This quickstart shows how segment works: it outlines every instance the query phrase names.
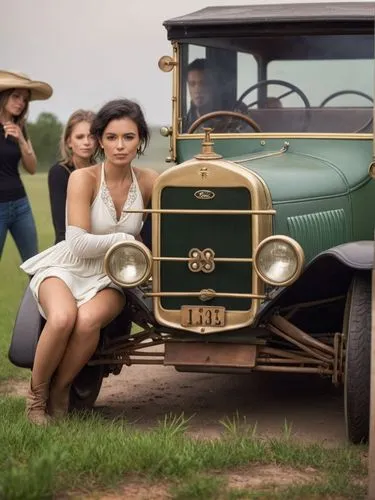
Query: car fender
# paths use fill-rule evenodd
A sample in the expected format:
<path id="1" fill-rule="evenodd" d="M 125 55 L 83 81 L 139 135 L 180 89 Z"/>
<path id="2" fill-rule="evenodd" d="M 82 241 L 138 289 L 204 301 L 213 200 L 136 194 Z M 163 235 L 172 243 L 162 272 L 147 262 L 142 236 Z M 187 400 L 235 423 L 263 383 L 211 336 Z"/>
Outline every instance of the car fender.
<path id="1" fill-rule="evenodd" d="M 272 309 L 286 307 L 293 304 L 325 299 L 336 296 L 345 295 L 349 287 L 353 276 L 356 271 L 366 272 L 370 272 L 373 266 L 374 256 L 374 242 L 370 240 L 366 241 L 351 242 L 339 245 L 326 250 L 317 255 L 305 268 L 299 278 L 290 286 L 273 290 L 270 294 L 270 300 L 266 301 L 261 308 L 256 323 L 261 322 L 265 315 Z"/>
<path id="2" fill-rule="evenodd" d="M 364 241 L 352 242 L 339 245 L 323 252 L 314 259 L 311 264 L 318 260 L 328 256 L 332 256 L 348 267 L 353 269 L 364 270 L 369 270 L 373 268 L 374 252 L 374 242 L 370 240 L 366 240 Z"/>
<path id="3" fill-rule="evenodd" d="M 27 286 L 20 304 L 13 328 L 13 332 L 10 347 L 8 352 L 8 356 L 10 360 L 14 365 L 25 368 L 32 368 L 37 344 L 39 337 L 45 322 L 44 318 L 40 314 L 37 304 L 29 286 Z"/>

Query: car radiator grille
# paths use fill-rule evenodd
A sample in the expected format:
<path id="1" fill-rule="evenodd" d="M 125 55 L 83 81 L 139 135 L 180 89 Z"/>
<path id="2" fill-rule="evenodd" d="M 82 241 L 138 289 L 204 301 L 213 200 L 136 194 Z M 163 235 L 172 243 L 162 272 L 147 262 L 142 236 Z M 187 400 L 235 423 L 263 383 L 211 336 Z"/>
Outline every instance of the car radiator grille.
<path id="1" fill-rule="evenodd" d="M 160 257 L 187 258 L 193 248 L 200 250 L 211 249 L 217 258 L 235 258 L 250 259 L 252 255 L 252 217 L 248 215 L 213 214 L 208 212 L 219 210 L 251 210 L 250 194 L 247 188 L 205 187 L 215 196 L 210 199 L 196 199 L 197 187 L 167 187 L 161 192 L 161 209 L 184 210 L 205 210 L 208 214 L 186 214 L 182 213 L 164 214 L 160 215 Z M 241 294 L 250 294 L 252 286 L 252 262 L 230 262 L 216 261 L 213 272 L 192 272 L 186 260 L 169 261 L 163 259 L 160 263 L 160 292 L 173 292 L 186 293 L 186 296 L 162 296 L 160 304 L 162 308 L 176 310 L 187 304 L 192 305 L 201 305 L 205 303 L 198 297 L 188 296 L 192 292 L 199 292 L 204 289 L 211 289 L 218 293 Z M 212 306 L 223 306 L 228 310 L 246 311 L 250 309 L 252 302 L 250 298 L 236 297 L 214 297 L 205 304 Z"/>

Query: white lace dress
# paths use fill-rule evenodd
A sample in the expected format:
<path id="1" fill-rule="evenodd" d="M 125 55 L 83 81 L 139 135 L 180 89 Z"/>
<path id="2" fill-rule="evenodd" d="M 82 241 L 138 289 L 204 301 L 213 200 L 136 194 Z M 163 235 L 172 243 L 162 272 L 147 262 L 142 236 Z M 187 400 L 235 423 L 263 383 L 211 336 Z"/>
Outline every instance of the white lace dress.
<path id="1" fill-rule="evenodd" d="M 111 287 L 121 290 L 121 288 L 114 284 L 104 272 L 104 254 L 94 258 L 80 258 L 73 255 L 69 249 L 66 241 L 64 240 L 27 260 L 20 266 L 26 273 L 33 276 L 30 282 L 30 288 L 37 302 L 41 315 L 46 317 L 38 301 L 38 290 L 42 281 L 48 277 L 57 277 L 64 281 L 71 291 L 77 302 L 78 307 L 92 298 L 101 290 L 107 287 Z M 128 209 L 140 210 L 144 208 L 142 195 L 133 169 L 131 169 L 132 177 L 132 183 L 119 220 L 117 220 L 116 211 L 105 180 L 104 163 L 101 168 L 101 178 L 100 187 L 91 207 L 91 233 L 97 235 L 105 235 L 115 233 L 126 233 L 135 236 L 139 235 L 142 227 L 142 213 L 126 213 Z"/>

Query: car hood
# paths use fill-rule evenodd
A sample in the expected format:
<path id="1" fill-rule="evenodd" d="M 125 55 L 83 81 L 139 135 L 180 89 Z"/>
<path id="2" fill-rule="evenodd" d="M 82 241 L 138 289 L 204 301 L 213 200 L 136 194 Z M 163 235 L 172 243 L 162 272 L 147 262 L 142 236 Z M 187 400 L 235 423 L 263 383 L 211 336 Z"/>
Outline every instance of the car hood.
<path id="1" fill-rule="evenodd" d="M 275 154 L 262 155 L 256 154 L 248 156 L 245 161 L 239 158 L 231 159 L 231 161 L 237 162 L 242 167 L 254 172 L 263 178 L 271 192 L 273 203 L 285 201 L 305 200 L 344 195 L 350 191 L 350 187 L 348 181 L 345 176 L 336 165 L 324 159 L 301 153 L 294 153 L 288 151 L 284 153 L 275 152 Z"/>

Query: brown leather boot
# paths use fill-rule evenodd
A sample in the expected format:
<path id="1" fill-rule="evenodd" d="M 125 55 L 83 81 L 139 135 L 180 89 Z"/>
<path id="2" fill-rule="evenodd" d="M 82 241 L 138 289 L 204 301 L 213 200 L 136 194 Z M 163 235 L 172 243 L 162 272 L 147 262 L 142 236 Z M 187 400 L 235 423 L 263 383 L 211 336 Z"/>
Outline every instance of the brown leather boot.
<path id="1" fill-rule="evenodd" d="M 58 388 L 52 383 L 49 396 L 48 405 L 48 412 L 50 416 L 54 419 L 62 419 L 68 415 L 69 406 L 70 386 L 66 388 L 62 389 Z"/>
<path id="2" fill-rule="evenodd" d="M 49 383 L 43 383 L 33 387 L 31 380 L 30 385 L 26 399 L 26 415 L 29 421 L 37 425 L 43 426 L 48 424 L 50 420 L 46 412 L 46 408 L 48 395 Z"/>

